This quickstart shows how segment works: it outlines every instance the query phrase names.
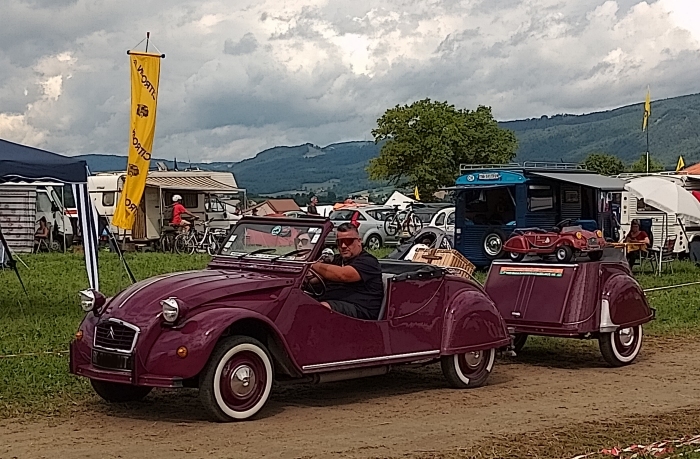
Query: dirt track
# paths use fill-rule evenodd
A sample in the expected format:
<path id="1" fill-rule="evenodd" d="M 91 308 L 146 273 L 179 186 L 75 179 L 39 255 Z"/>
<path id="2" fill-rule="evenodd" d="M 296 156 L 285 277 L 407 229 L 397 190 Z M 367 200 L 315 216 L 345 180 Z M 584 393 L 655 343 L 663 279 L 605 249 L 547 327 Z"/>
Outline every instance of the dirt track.
<path id="1" fill-rule="evenodd" d="M 108 406 L 94 399 L 69 418 L 21 422 L 9 420 L 0 422 L 0 458 L 21 458 L 146 457 L 150 459 L 205 457 L 247 458 L 258 457 L 345 457 L 356 458 L 448 454 L 479 445 L 492 445 L 507 434 L 547 432 L 585 421 L 601 421 L 640 416 L 654 416 L 685 408 L 700 409 L 700 344 L 689 339 L 686 343 L 675 341 L 647 341 L 640 357 L 634 365 L 620 369 L 607 368 L 599 355 L 596 343 L 561 341 L 563 348 L 556 354 L 542 350 L 525 350 L 516 360 L 499 358 L 487 386 L 475 390 L 458 391 L 447 388 L 438 365 L 417 369 L 402 369 L 382 377 L 313 386 L 289 386 L 275 390 L 272 399 L 255 421 L 235 424 L 214 424 L 201 417 L 196 391 L 158 392 L 144 403 L 127 407 Z"/>

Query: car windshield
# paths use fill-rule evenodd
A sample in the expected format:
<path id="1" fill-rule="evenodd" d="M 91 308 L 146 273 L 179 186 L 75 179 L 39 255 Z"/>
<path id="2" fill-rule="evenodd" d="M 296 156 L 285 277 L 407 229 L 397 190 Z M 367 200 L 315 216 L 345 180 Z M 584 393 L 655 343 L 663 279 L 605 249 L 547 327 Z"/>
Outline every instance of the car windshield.
<path id="1" fill-rule="evenodd" d="M 240 223 L 236 225 L 224 244 L 220 254 L 225 256 L 244 257 L 275 258 L 279 257 L 292 260 L 304 260 L 308 259 L 313 249 L 320 241 L 322 230 L 322 226 L 312 226 L 286 222 L 274 223 Z"/>

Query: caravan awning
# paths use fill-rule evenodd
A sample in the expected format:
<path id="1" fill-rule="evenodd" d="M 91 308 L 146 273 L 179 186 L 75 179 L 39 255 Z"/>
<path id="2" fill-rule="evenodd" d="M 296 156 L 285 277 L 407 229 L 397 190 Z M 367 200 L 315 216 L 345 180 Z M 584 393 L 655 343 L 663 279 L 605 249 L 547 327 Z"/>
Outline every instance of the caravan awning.
<path id="1" fill-rule="evenodd" d="M 233 193 L 239 191 L 239 189 L 225 184 L 207 176 L 193 176 L 180 175 L 176 176 L 149 176 L 145 185 L 166 189 L 189 191 L 194 191 L 216 193 Z"/>
<path id="2" fill-rule="evenodd" d="M 624 191 L 624 186 L 626 181 L 593 173 L 580 173 L 544 172 L 528 172 L 532 175 L 580 185 L 598 189 L 605 191 Z"/>

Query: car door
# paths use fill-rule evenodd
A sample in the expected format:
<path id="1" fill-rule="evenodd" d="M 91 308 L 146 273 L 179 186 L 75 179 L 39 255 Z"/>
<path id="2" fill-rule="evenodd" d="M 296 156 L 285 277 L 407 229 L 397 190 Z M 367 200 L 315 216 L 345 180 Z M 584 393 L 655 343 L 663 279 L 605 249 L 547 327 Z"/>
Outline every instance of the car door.
<path id="1" fill-rule="evenodd" d="M 389 324 L 389 339 L 392 354 L 408 354 L 439 350 L 441 333 L 444 315 L 442 286 L 444 281 L 444 277 L 433 277 L 425 279 L 408 278 L 400 275 L 391 280 L 389 284 L 389 293 L 387 308 L 387 317 Z"/>
<path id="2" fill-rule="evenodd" d="M 300 290 L 291 293 L 275 321 L 276 325 L 285 338 L 293 358 L 304 372 L 312 372 L 325 371 L 378 362 L 390 354 L 388 335 L 388 325 L 386 320 L 374 321 L 355 319 L 327 309 L 312 297 Z"/>

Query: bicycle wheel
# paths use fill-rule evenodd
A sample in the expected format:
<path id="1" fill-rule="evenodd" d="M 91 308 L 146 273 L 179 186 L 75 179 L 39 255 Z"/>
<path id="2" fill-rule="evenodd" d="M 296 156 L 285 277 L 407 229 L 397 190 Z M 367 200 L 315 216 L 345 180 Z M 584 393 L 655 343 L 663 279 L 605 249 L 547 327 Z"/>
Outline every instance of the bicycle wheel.
<path id="1" fill-rule="evenodd" d="M 410 236 L 414 236 L 417 233 L 423 228 L 423 223 L 421 219 L 415 214 L 411 214 L 407 222 L 406 221 L 407 230 Z"/>
<path id="2" fill-rule="evenodd" d="M 191 235 L 187 234 L 179 234 L 175 239 L 174 245 L 175 247 L 175 251 L 179 254 L 193 254 L 195 247 L 194 241 L 192 239 Z"/>
<path id="3" fill-rule="evenodd" d="M 207 253 L 211 256 L 213 256 L 217 254 L 219 249 L 219 245 L 217 239 L 210 233 L 207 237 L 206 245 L 207 251 Z"/>
<path id="4" fill-rule="evenodd" d="M 400 224 L 399 220 L 396 214 L 387 217 L 384 223 L 384 227 L 385 231 L 388 236 L 394 236 L 399 233 Z"/>

